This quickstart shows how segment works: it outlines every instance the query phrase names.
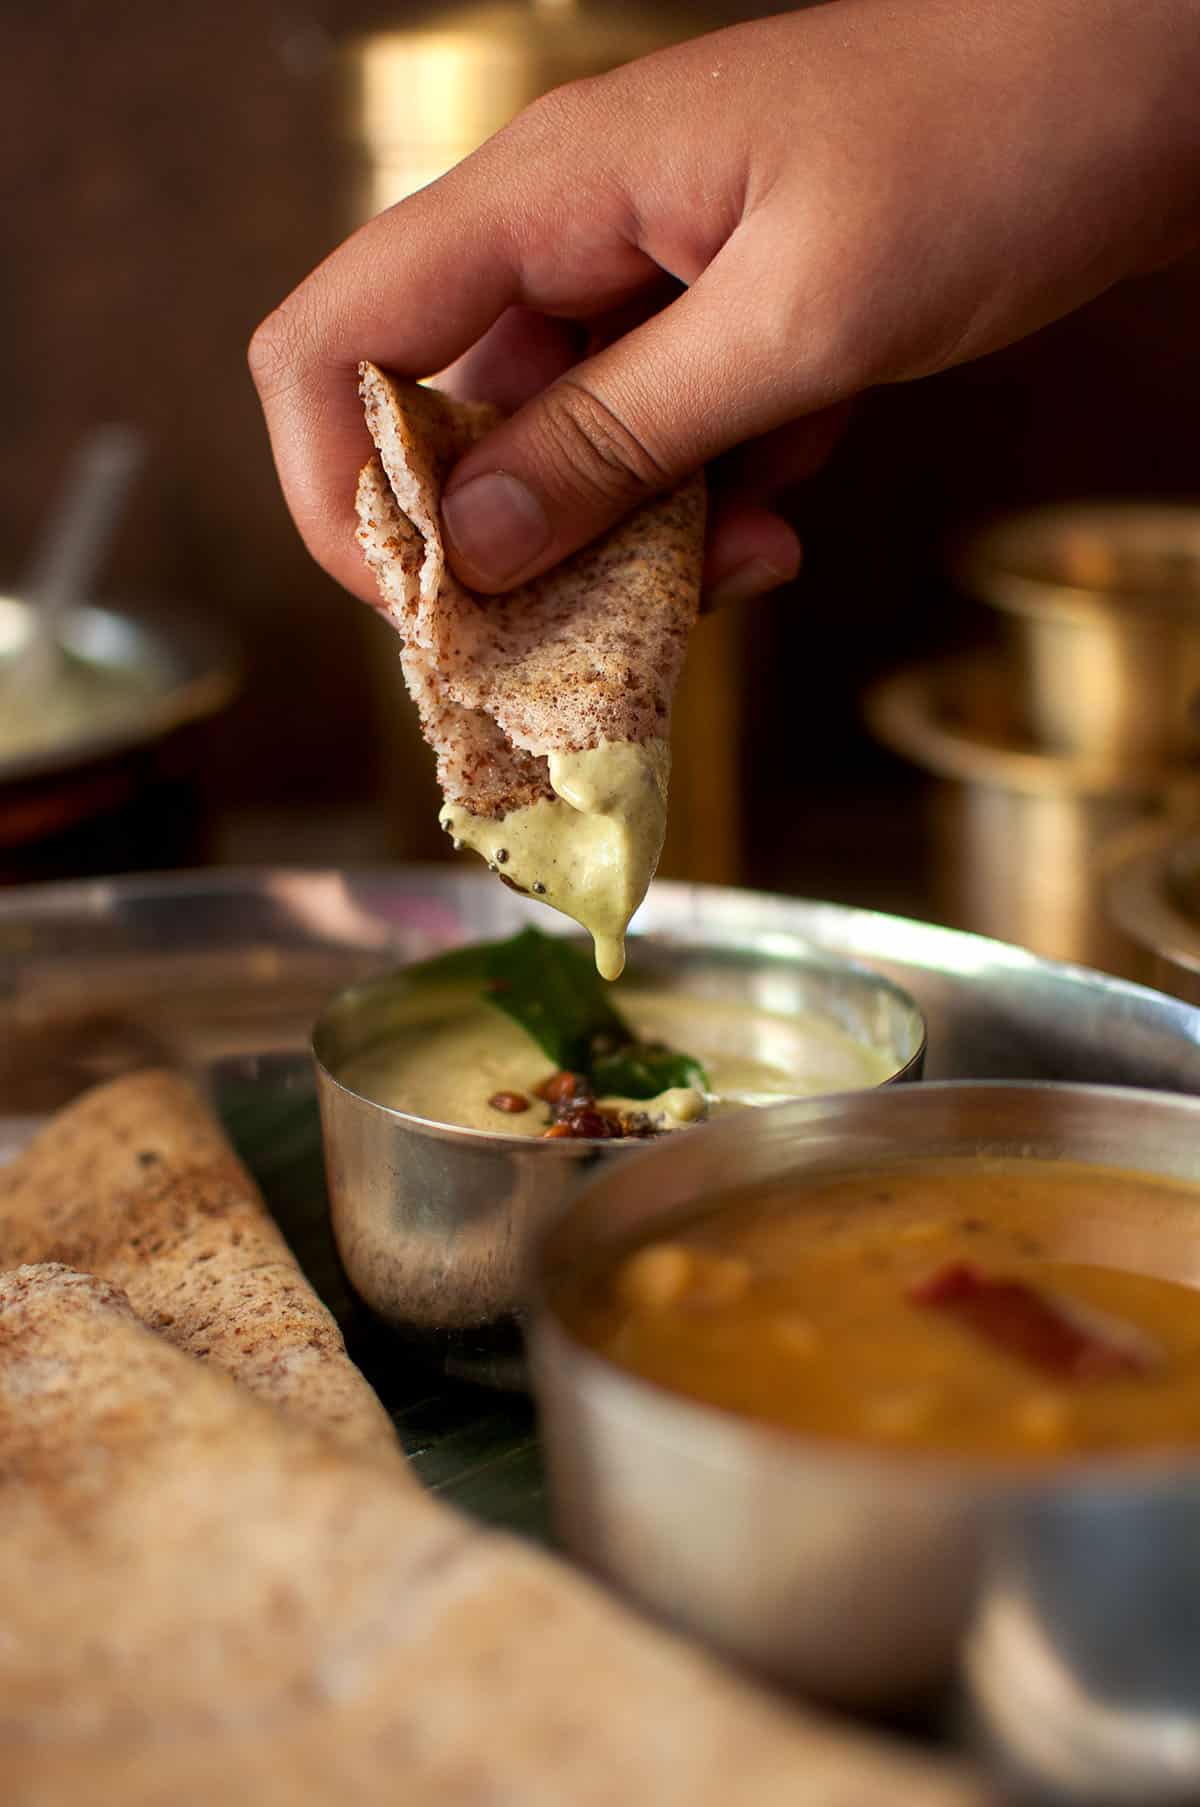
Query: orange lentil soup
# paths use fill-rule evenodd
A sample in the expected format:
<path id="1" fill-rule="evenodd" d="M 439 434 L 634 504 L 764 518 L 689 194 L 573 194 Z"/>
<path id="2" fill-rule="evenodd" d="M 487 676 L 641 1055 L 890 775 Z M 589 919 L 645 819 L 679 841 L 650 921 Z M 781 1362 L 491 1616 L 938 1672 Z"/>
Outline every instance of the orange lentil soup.
<path id="1" fill-rule="evenodd" d="M 577 1337 L 621 1365 L 681 1394 L 787 1429 L 904 1450 L 1022 1459 L 1200 1444 L 1200 1188 L 1130 1173 L 1051 1162 L 958 1159 L 871 1170 L 730 1198 L 560 1285 L 556 1303 Z"/>

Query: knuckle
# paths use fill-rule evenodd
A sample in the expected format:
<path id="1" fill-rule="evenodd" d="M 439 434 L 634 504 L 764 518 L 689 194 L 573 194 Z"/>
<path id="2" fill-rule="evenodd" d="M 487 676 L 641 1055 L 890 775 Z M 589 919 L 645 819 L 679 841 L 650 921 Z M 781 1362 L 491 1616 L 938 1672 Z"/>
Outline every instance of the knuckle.
<path id="1" fill-rule="evenodd" d="M 293 310 L 284 302 L 262 321 L 253 334 L 247 352 L 247 360 L 257 391 L 264 402 L 269 402 L 284 394 L 299 381 L 307 338 L 299 327 Z"/>
<path id="2" fill-rule="evenodd" d="M 765 303 L 759 316 L 759 327 L 769 367 L 787 374 L 787 387 L 794 387 L 817 403 L 844 392 L 847 384 L 854 386 L 854 371 L 861 347 L 854 305 L 844 305 L 842 299 L 813 294 L 800 287 L 774 304 Z"/>
<path id="3" fill-rule="evenodd" d="M 606 400 L 575 379 L 563 378 L 545 395 L 543 423 L 558 483 L 586 502 L 623 503 L 633 496 L 664 488 L 672 480 L 670 471 L 635 428 L 625 421 Z"/>
<path id="4" fill-rule="evenodd" d="M 549 89 L 526 106 L 507 129 L 509 133 L 519 134 L 532 144 L 549 147 L 573 141 L 590 109 L 591 98 L 594 88 L 594 78 L 583 78 Z"/>
<path id="5" fill-rule="evenodd" d="M 755 277 L 752 328 L 755 356 L 766 370 L 776 373 L 781 394 L 803 396 L 806 410 L 828 404 L 871 385 L 883 372 L 880 296 L 889 293 L 889 273 L 874 232 L 864 233 L 851 224 L 832 237 L 823 218 L 810 218 L 800 209 L 780 243 L 755 245 L 751 268 Z"/>

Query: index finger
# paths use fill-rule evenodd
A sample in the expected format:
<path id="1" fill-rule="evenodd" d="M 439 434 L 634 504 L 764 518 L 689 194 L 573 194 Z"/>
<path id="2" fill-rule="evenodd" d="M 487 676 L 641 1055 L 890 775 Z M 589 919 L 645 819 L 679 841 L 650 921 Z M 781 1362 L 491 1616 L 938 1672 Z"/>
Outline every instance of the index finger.
<path id="1" fill-rule="evenodd" d="M 624 298 L 654 265 L 612 225 L 606 234 L 600 208 L 580 208 L 580 183 L 567 178 L 561 159 L 514 156 L 512 133 L 503 133 L 443 178 L 367 223 L 327 258 L 256 331 L 249 354 L 285 499 L 309 551 L 334 579 L 366 601 L 376 594 L 354 542 L 355 477 L 371 450 L 357 393 L 357 366 L 364 358 L 405 377 L 420 378 L 455 361 L 516 302 L 572 316 Z"/>

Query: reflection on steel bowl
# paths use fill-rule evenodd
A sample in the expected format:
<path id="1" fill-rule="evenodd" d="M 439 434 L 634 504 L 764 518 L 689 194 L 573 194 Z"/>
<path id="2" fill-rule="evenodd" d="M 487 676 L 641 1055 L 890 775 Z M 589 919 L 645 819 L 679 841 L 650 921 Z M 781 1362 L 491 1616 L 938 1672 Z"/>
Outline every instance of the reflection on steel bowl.
<path id="1" fill-rule="evenodd" d="M 955 1082 L 797 1102 L 654 1149 L 620 1175 L 602 1175 L 544 1235 L 534 1257 L 531 1351 L 557 1525 L 571 1552 L 657 1612 L 776 1678 L 842 1704 L 900 1704 L 962 1672 L 985 1735 L 1025 1772 L 1074 1798 L 1154 1800 L 1200 1787 L 1200 1576 L 1191 1515 L 1200 1503 L 1200 1426 L 1177 1411 L 1200 1353 L 1199 1314 L 1179 1313 L 1182 1286 L 1200 1285 L 1200 1100 L 1102 1088 Z M 868 1220 L 900 1164 L 916 1160 L 1005 1169 L 1068 1161 L 1076 1194 L 1095 1178 L 1086 1212 L 996 1205 L 998 1224 L 963 1203 L 981 1252 L 961 1260 L 962 1224 L 940 1225 L 936 1185 L 926 1213 L 909 1213 L 885 1255 L 914 1289 L 913 1312 L 949 1312 L 953 1324 L 921 1325 L 911 1350 L 893 1348 L 896 1387 L 876 1386 L 874 1420 L 846 1401 L 838 1425 L 826 1400 L 771 1405 L 763 1415 L 817 1428 L 783 1430 L 734 1407 L 737 1333 L 727 1301 L 747 1250 L 723 1245 L 709 1217 L 693 1248 L 680 1228 L 731 1194 L 860 1182 L 861 1226 L 843 1195 L 836 1237 L 862 1235 L 859 1256 L 881 1252 Z M 708 1380 L 679 1385 L 668 1328 L 597 1349 L 579 1305 L 581 1276 L 609 1270 L 636 1247 L 654 1248 L 659 1272 L 636 1275 L 638 1297 L 705 1326 Z M 954 1416 L 913 1416 L 904 1370 L 953 1345 L 962 1355 L 955 1386 L 1026 1418 L 999 1437 L 977 1424 L 955 1436 Z M 781 1299 L 768 1308 L 801 1366 L 830 1325 L 874 1336 L 874 1293 L 827 1272 L 839 1309 L 809 1291 L 807 1314 Z M 1073 1386 L 1108 1385 L 1108 1419 L 1098 1395 L 1082 1407 Z"/>
<path id="2" fill-rule="evenodd" d="M 413 1079 L 411 1057 L 421 1037 L 447 1036 L 447 1025 L 468 1024 L 479 1007 L 478 988 L 426 985 L 403 973 L 350 989 L 333 1001 L 316 1026 L 314 1044 L 334 1232 L 350 1279 L 367 1303 L 397 1326 L 425 1331 L 478 1329 L 509 1317 L 517 1304 L 521 1269 L 529 1237 L 558 1214 L 584 1178 L 606 1164 L 623 1161 L 643 1142 L 554 1139 L 511 1131 L 508 1115 L 487 1109 L 494 1079 L 477 1086 L 468 1068 L 458 1098 L 444 1099 L 444 1115 L 495 1127 L 470 1127 L 416 1114 L 439 1105 L 439 1094 Z M 656 1020 L 686 1016 L 701 1060 L 714 1046 L 699 1027 L 708 1012 L 726 1038 L 729 1070 L 798 1057 L 788 1018 L 807 1011 L 842 1059 L 835 1085 L 855 1082 L 845 1055 L 859 1043 L 858 1084 L 917 1076 L 926 1037 L 920 1010 L 907 994 L 869 969 L 809 952 L 776 954 L 680 937 L 669 942 L 639 939 L 614 1001 L 643 994 Z M 407 1064 L 410 1109 L 396 1108 L 400 1093 L 388 1088 L 379 1051 L 396 1050 Z M 535 1053 L 534 1064 L 551 1073 L 551 1063 Z"/>

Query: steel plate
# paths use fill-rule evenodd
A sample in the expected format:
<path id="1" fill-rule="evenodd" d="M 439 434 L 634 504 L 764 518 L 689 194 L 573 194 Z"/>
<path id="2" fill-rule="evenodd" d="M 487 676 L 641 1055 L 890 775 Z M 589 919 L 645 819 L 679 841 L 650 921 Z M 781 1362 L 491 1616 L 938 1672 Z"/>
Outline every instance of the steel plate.
<path id="1" fill-rule="evenodd" d="M 319 1292 L 340 1319 L 353 1354 L 382 1396 L 422 1477 L 466 1509 L 532 1534 L 543 1534 L 540 1464 L 529 1406 L 455 1385 L 423 1365 L 419 1346 L 403 1343 L 371 1320 L 345 1286 L 329 1233 L 308 1042 L 310 1023 L 330 993 L 349 980 L 466 940 L 509 932 L 528 919 L 553 927 L 547 913 L 472 870 L 414 867 L 385 872 L 214 872 L 48 886 L 0 893 L 0 1158 L 16 1149 L 43 1116 L 98 1079 L 153 1060 L 178 1064 L 202 1078 Z M 662 937 L 681 932 L 783 952 L 802 943 L 869 962 L 914 993 L 929 1020 L 929 1076 L 1062 1078 L 1200 1092 L 1200 1011 L 1172 998 L 978 937 L 842 906 L 667 882 L 656 884 L 635 926 Z"/>

